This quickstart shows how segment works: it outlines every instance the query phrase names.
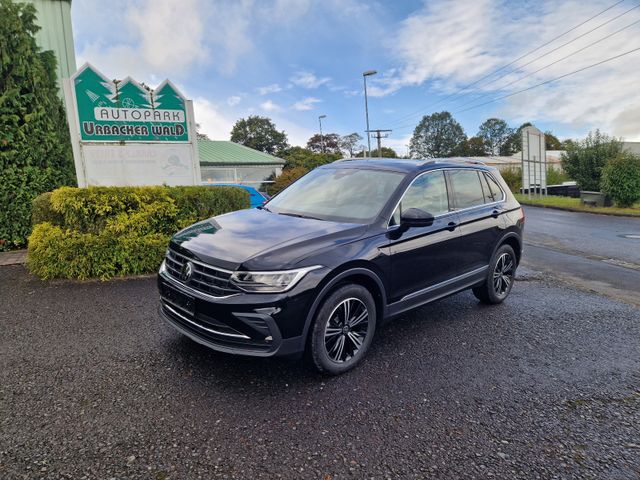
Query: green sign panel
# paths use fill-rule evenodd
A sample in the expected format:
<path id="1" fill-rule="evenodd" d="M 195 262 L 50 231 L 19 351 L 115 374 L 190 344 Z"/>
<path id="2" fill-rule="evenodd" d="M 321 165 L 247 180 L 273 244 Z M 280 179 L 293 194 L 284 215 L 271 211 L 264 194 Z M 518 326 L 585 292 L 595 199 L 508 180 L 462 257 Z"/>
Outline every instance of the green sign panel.
<path id="1" fill-rule="evenodd" d="M 187 117 L 184 98 L 174 86 L 167 80 L 154 90 L 142 86 L 129 77 L 121 81 L 111 81 L 87 63 L 72 79 L 76 102 L 81 141 L 123 141 L 162 142 L 188 142 Z"/>

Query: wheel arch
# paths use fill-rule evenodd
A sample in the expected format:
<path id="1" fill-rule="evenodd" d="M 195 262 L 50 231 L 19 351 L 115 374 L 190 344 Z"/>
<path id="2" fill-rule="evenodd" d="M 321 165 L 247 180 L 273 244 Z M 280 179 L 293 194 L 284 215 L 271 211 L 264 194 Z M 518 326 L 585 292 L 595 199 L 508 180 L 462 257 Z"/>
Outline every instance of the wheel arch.
<path id="1" fill-rule="evenodd" d="M 510 232 L 503 236 L 494 249 L 493 255 L 497 249 L 506 244 L 512 247 L 516 256 L 516 264 L 519 265 L 521 260 L 522 252 L 522 242 L 521 238 L 518 234 L 514 232 Z"/>
<path id="2" fill-rule="evenodd" d="M 347 265 L 331 273 L 320 286 L 317 294 L 306 316 L 304 329 L 302 335 L 306 342 L 308 339 L 310 328 L 316 313 L 322 302 L 335 288 L 342 284 L 351 283 L 355 283 L 364 286 L 372 295 L 376 305 L 376 315 L 379 323 L 383 320 L 386 312 L 386 307 L 387 303 L 385 285 L 380 275 L 366 263 L 358 263 Z"/>

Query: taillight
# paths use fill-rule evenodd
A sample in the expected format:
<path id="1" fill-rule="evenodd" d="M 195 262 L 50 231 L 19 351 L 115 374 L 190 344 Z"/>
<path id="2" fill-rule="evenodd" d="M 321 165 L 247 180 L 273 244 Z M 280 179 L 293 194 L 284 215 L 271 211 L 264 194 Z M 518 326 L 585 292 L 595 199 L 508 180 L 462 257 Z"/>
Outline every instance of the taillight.
<path id="1" fill-rule="evenodd" d="M 520 221 L 521 226 L 524 226 L 525 222 L 525 212 L 523 208 L 521 206 L 520 211 L 520 218 L 519 223 Z"/>

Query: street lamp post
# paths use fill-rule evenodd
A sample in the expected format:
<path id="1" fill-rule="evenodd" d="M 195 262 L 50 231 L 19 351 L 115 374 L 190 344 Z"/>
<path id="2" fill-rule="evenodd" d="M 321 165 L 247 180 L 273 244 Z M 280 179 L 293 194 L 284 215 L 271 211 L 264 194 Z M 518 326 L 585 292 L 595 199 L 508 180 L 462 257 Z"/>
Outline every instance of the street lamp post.
<path id="1" fill-rule="evenodd" d="M 325 151 L 324 141 L 322 129 L 322 119 L 327 117 L 323 114 L 318 117 L 319 123 L 320 132 L 321 148 L 323 154 Z"/>
<path id="2" fill-rule="evenodd" d="M 378 72 L 375 70 L 368 70 L 364 72 L 363 71 L 364 87 L 365 106 L 366 122 L 366 132 L 368 144 L 368 151 L 367 153 L 369 157 L 371 154 L 370 137 L 370 133 L 368 109 L 367 86 L 367 82 L 366 80 L 367 76 L 375 75 Z"/>

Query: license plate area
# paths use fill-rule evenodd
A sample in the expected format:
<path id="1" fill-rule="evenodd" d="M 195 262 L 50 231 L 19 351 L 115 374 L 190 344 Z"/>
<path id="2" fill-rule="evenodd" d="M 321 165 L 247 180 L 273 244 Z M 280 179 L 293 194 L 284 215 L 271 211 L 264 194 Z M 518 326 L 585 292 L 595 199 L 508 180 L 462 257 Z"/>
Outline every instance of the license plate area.
<path id="1" fill-rule="evenodd" d="M 171 306 L 177 308 L 193 316 L 195 312 L 195 301 L 194 297 L 188 295 L 166 284 L 161 284 L 160 293 L 162 300 Z"/>

